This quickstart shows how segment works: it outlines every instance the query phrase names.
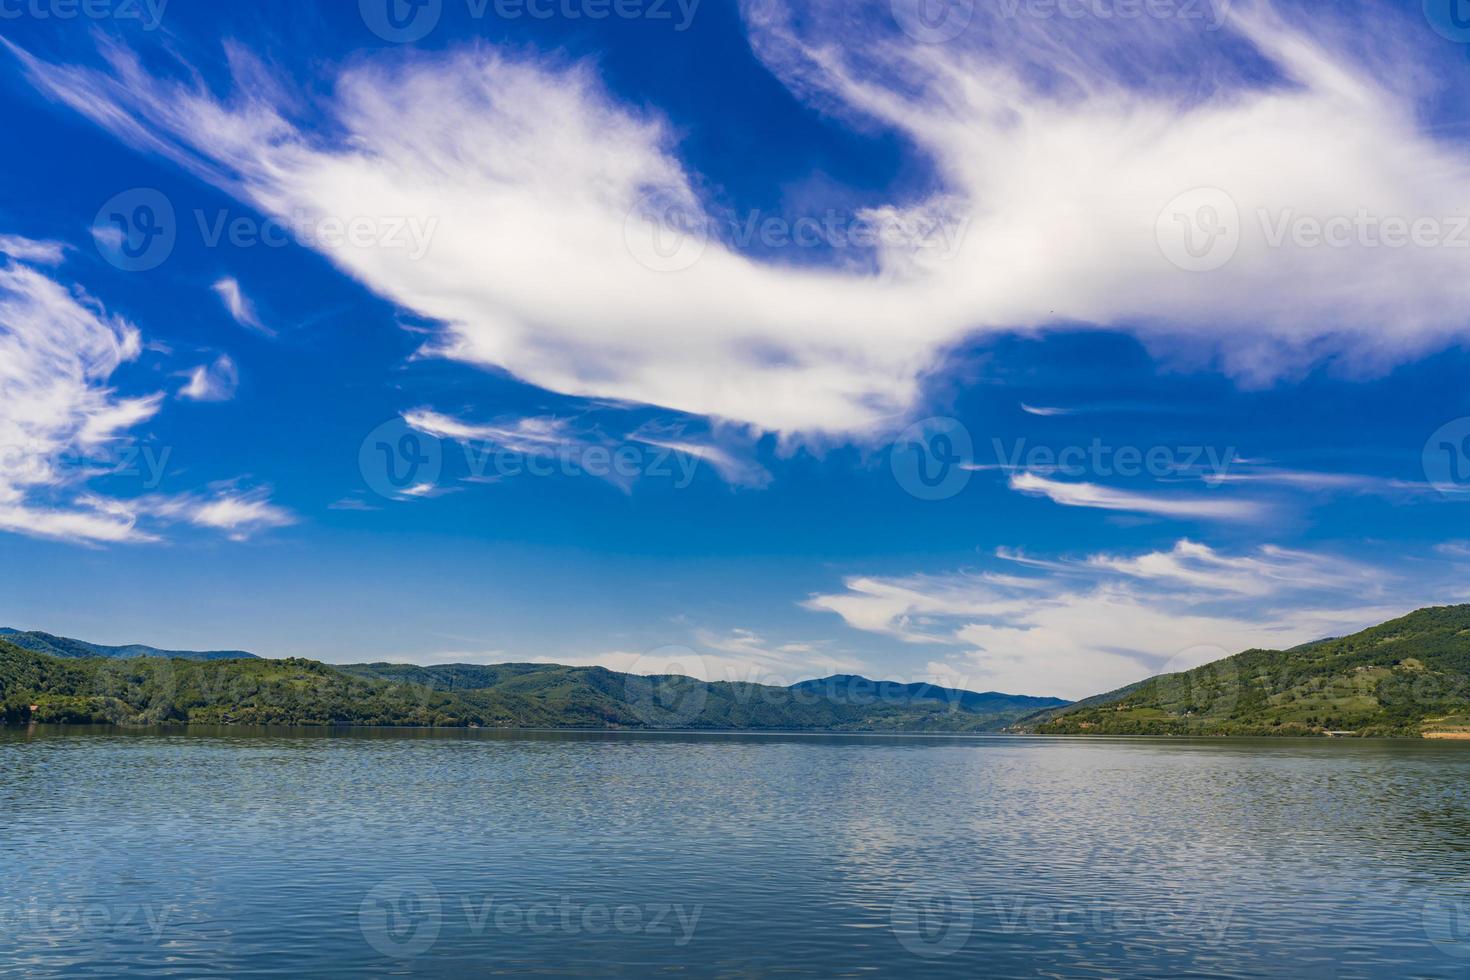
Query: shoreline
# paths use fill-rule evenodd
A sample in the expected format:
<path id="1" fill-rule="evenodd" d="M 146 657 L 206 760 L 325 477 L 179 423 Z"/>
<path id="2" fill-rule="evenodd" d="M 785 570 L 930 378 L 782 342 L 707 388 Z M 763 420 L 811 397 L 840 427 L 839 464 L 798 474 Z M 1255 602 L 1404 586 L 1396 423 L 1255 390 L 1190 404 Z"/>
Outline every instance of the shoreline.
<path id="1" fill-rule="evenodd" d="M 465 736 L 491 734 L 560 734 L 626 736 L 744 736 L 773 737 L 850 738 L 977 740 L 1136 741 L 1243 741 L 1285 743 L 1338 741 L 1349 742 L 1470 741 L 1470 732 L 1429 732 L 1416 735 L 1335 736 L 1315 734 L 1288 735 L 1214 734 L 1103 734 L 1012 732 L 851 731 L 798 729 L 664 729 L 648 728 L 405 726 L 390 725 L 310 724 L 247 725 L 195 722 L 157 725 L 129 725 L 110 723 L 37 723 L 0 726 L 0 735 L 7 731 L 26 732 L 38 729 L 145 735 L 212 734 L 288 732 L 324 736 L 355 733 L 456 734 Z"/>

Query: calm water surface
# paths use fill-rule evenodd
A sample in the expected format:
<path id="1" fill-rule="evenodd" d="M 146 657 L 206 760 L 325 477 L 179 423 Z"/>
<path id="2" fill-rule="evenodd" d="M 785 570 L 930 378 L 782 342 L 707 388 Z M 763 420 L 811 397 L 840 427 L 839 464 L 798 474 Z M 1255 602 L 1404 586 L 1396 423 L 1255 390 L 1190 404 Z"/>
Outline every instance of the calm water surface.
<path id="1" fill-rule="evenodd" d="M 368 976 L 893 977 L 1468 976 L 1470 972 L 1470 744 L 1373 741 L 975 739 L 587 733 L 204 731 L 143 732 L 47 728 L 0 730 L 0 976 Z"/>

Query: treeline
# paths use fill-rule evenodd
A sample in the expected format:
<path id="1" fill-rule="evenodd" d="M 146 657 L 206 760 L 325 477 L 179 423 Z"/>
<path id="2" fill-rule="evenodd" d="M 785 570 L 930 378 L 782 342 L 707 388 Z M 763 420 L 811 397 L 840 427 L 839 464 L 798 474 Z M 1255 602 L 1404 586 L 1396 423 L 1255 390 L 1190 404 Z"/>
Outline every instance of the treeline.
<path id="1" fill-rule="evenodd" d="M 597 668 L 523 664 L 427 667 L 381 664 L 335 666 L 303 659 L 185 660 L 154 657 L 61 659 L 0 643 L 0 715 L 9 723 L 326 725 L 725 729 L 969 732 L 997 730 L 1036 709 L 1061 703 L 1053 699 L 954 691 L 922 685 L 882 685 L 863 678 L 835 678 L 793 686 L 706 682 L 679 676 L 647 678 Z"/>

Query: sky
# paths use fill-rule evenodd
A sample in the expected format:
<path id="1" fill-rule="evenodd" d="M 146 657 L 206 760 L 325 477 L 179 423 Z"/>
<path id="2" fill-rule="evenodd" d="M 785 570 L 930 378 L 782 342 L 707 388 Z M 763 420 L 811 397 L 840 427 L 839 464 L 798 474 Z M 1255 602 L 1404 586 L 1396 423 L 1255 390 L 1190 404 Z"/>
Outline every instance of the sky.
<path id="1" fill-rule="evenodd" d="M 0 0 L 0 623 L 94 640 L 356 662 L 554 662 L 782 684 L 838 672 L 1073 699 L 1253 647 L 1281 647 L 1361 628 L 1424 605 L 1468 601 L 1470 553 L 1470 24 L 1451 0 L 1321 6 L 1214 0 L 397 0 L 219 5 L 184 0 Z"/>

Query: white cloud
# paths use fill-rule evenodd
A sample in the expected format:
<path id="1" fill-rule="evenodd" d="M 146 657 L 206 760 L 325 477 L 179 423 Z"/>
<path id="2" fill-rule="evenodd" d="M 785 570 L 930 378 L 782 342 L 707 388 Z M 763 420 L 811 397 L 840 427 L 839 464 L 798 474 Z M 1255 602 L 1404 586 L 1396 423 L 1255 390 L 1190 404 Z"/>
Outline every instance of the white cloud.
<path id="1" fill-rule="evenodd" d="M 862 661 L 831 648 L 830 641 L 772 643 L 750 629 L 734 629 L 723 632 L 697 628 L 691 638 L 691 645 L 675 644 L 661 646 L 642 652 L 614 650 L 591 654 L 558 654 L 533 657 L 530 662 L 560 664 L 570 666 L 597 666 L 638 675 L 678 674 L 703 680 L 783 686 L 836 673 L 859 673 L 872 672 Z"/>
<path id="2" fill-rule="evenodd" d="M 20 261 L 36 265 L 55 266 L 63 261 L 67 247 L 63 242 L 32 240 L 20 236 L 0 234 L 0 253 Z"/>
<path id="3" fill-rule="evenodd" d="M 1060 407 L 1042 406 L 1033 406 L 1026 403 L 1021 403 L 1020 407 L 1022 411 L 1028 414 L 1040 417 L 1054 417 L 1072 414 L 1072 410 Z"/>
<path id="4" fill-rule="evenodd" d="M 156 414 L 162 400 L 160 393 L 126 398 L 107 385 L 114 370 L 140 353 L 140 336 L 133 324 L 109 314 L 83 292 L 70 290 L 18 259 L 38 252 L 21 240 L 7 238 L 12 260 L 0 267 L 0 530 L 87 543 L 150 540 L 132 518 L 77 492 L 89 473 L 87 466 L 69 465 Z"/>
<path id="5" fill-rule="evenodd" d="M 563 475 L 590 474 L 628 493 L 633 477 L 612 464 L 611 450 L 617 443 L 596 430 L 578 427 L 569 420 L 548 416 L 526 416 L 501 419 L 491 423 L 470 422 L 425 408 L 404 412 L 402 416 L 408 426 L 424 433 L 460 443 L 463 447 L 466 464 L 471 470 L 468 482 L 496 483 L 504 474 L 492 472 L 493 454 L 502 452 L 559 461 Z M 584 466 L 587 451 L 594 448 L 601 450 L 606 458 L 605 465 Z M 405 490 L 409 496 L 432 495 L 432 487 Z"/>
<path id="6" fill-rule="evenodd" d="M 149 495 L 128 499 L 106 497 L 87 488 L 90 478 L 117 471 L 116 443 L 160 411 L 164 393 L 125 396 L 109 385 L 116 368 L 137 358 L 142 350 L 141 333 L 129 322 L 110 313 L 78 287 L 68 288 L 19 259 L 28 254 L 48 261 L 54 252 L 21 239 L 0 236 L 11 260 L 0 266 L 0 531 L 86 544 L 151 542 L 160 540 L 153 526 L 179 522 L 220 530 L 238 540 L 260 529 L 292 523 L 290 514 L 269 502 L 267 490 L 238 491 L 231 485 L 218 485 L 210 495 Z M 161 467 L 169 451 L 148 464 Z"/>
<path id="7" fill-rule="evenodd" d="M 167 156 L 280 219 L 364 221 L 384 234 L 313 243 L 343 270 L 407 309 L 445 325 L 426 352 L 494 367 L 558 392 L 652 404 L 782 432 L 862 433 L 892 425 L 920 400 L 922 378 L 965 336 L 1065 322 L 1129 329 L 1156 343 L 1217 351 L 1234 375 L 1259 382 L 1341 353 L 1358 365 L 1389 363 L 1462 335 L 1470 285 L 1463 248 L 1274 247 L 1256 212 L 1319 219 L 1359 214 L 1441 217 L 1470 191 L 1470 153 L 1422 127 L 1415 56 L 1431 57 L 1432 33 L 1380 10 L 1373 34 L 1342 41 L 1328 12 L 1313 12 L 1312 38 L 1261 6 L 1238 3 L 1218 32 L 1205 20 L 1103 22 L 1011 17 L 979 4 L 975 27 L 948 45 L 917 44 L 836 2 L 790 7 L 749 0 L 743 7 L 755 51 L 806 101 L 848 120 L 898 129 L 935 162 L 943 191 L 867 213 L 954 233 L 954 255 L 883 241 L 869 273 L 753 260 L 716 239 L 690 246 L 696 260 L 676 272 L 647 268 L 684 253 L 645 254 L 641 216 L 650 199 L 700 219 L 702 179 L 677 159 L 674 132 L 660 117 L 613 100 L 588 66 L 473 47 L 441 52 L 374 54 L 339 73 L 325 123 L 308 132 L 289 119 L 265 68 L 236 48 L 227 52 L 241 83 L 229 99 L 148 74 L 128 53 L 109 48 L 110 71 L 47 64 L 18 52 L 34 84 L 141 148 Z M 1158 241 L 1158 218 L 1175 195 L 1201 186 L 1225 189 L 1243 217 L 1238 250 L 1220 270 L 1193 274 L 1171 265 Z M 387 233 L 410 219 L 435 222 L 431 243 L 412 248 Z M 1155 68 L 1156 90 L 1142 91 L 1120 66 Z"/>
<path id="8" fill-rule="evenodd" d="M 724 632 L 702 629 L 694 631 L 695 641 L 703 656 L 708 673 L 706 678 L 780 686 L 787 686 L 804 680 L 841 673 L 864 673 L 869 669 L 857 658 L 832 648 L 831 641 L 771 642 L 752 630 L 738 628 Z"/>
<path id="9" fill-rule="evenodd" d="M 222 354 L 211 364 L 198 366 L 187 372 L 188 382 L 177 392 L 180 398 L 199 401 L 225 401 L 233 397 L 238 385 L 238 371 L 232 359 L 228 355 Z"/>
<path id="10" fill-rule="evenodd" d="M 678 477 L 686 485 L 698 463 L 708 464 L 725 482 L 738 487 L 764 487 L 771 481 L 771 474 L 750 456 L 750 447 L 736 448 L 734 438 L 726 438 L 723 446 L 715 435 L 701 436 L 686 433 L 684 427 L 648 423 L 619 439 L 565 419 L 549 416 L 526 416 L 500 419 L 489 423 L 474 423 L 422 407 L 403 413 L 405 424 L 421 432 L 467 445 L 467 463 L 482 470 L 470 479 L 484 481 L 493 477 L 483 472 L 487 446 L 515 453 L 543 457 L 558 457 L 564 461 L 566 474 L 590 473 L 628 491 L 635 474 L 613 462 L 613 451 L 626 444 L 649 445 L 677 453 L 689 460 Z M 586 452 L 596 447 L 603 455 L 594 462 Z M 484 444 L 477 453 L 473 444 Z"/>
<path id="11" fill-rule="evenodd" d="M 1269 596 L 1282 590 L 1322 589 L 1351 594 L 1372 592 L 1381 573 L 1377 569 L 1336 556 L 1325 556 L 1267 545 L 1250 555 L 1225 556 L 1205 545 L 1182 539 L 1170 551 L 1147 553 L 1132 557 L 1099 554 L 1088 557 L 1083 566 L 1090 571 L 1110 571 L 1134 578 L 1235 596 Z M 1068 564 L 1051 564 L 1052 569 L 1066 569 Z M 1013 557 L 1002 551 L 999 557 Z"/>
<path id="12" fill-rule="evenodd" d="M 1437 492 L 1432 484 L 1362 474 L 1309 470 L 1299 470 L 1257 465 L 1251 461 L 1236 459 L 1237 468 L 1232 472 L 1215 472 L 1202 475 L 1204 482 L 1212 486 L 1229 483 L 1284 486 L 1308 491 L 1332 493 L 1373 494 L 1382 496 L 1399 497 Z"/>
<path id="13" fill-rule="evenodd" d="M 539 455 L 554 453 L 560 448 L 590 444 L 588 436 L 576 432 L 568 421 L 548 416 L 526 416 L 487 424 L 469 422 L 425 408 L 404 412 L 402 416 L 408 426 L 427 434 L 460 442 L 485 442 L 512 452 Z"/>
<path id="14" fill-rule="evenodd" d="M 734 487 L 761 488 L 769 485 L 772 479 L 771 473 L 751 457 L 749 449 L 740 450 L 720 445 L 712 438 L 703 439 L 687 434 L 680 428 L 646 426 L 627 437 L 631 441 L 671 450 L 710 466 L 727 483 Z"/>
<path id="15" fill-rule="evenodd" d="M 211 288 L 218 295 L 233 318 L 241 325 L 270 337 L 275 337 L 276 331 L 262 323 L 251 300 L 244 294 L 237 280 L 229 276 L 221 278 L 212 284 Z"/>
<path id="16" fill-rule="evenodd" d="M 1099 554 L 1076 560 L 1038 560 L 1003 551 L 999 556 L 1029 570 L 1023 575 L 963 572 L 890 578 L 865 576 L 846 579 L 844 591 L 813 596 L 803 604 L 809 609 L 837 613 L 850 627 L 950 652 L 927 663 L 929 676 L 969 689 L 1080 698 L 1122 686 L 1168 668 L 1180 669 L 1180 656 L 1200 662 L 1255 647 L 1282 648 L 1368 626 L 1450 595 L 1448 587 L 1404 586 L 1383 569 L 1336 557 L 1268 546 L 1243 554 L 1226 554 L 1194 542 L 1180 541 L 1171 550 L 1127 556 Z"/>
<path id="17" fill-rule="evenodd" d="M 396 651 L 376 655 L 371 659 L 375 662 L 379 662 L 425 666 L 459 664 L 495 664 L 507 662 L 507 652 L 499 649 L 487 650 L 454 650 L 438 651 L 422 654 L 405 654 Z"/>
<path id="18" fill-rule="evenodd" d="M 1200 496 L 1126 491 L 1087 482 L 1068 482 L 1052 480 L 1029 472 L 1010 475 L 1009 484 L 1012 489 L 1034 496 L 1044 496 L 1063 506 L 1094 508 L 1169 517 L 1220 520 L 1247 520 L 1258 517 L 1263 513 L 1263 506 L 1253 501 L 1214 499 Z"/>
<path id="19" fill-rule="evenodd" d="M 232 541 L 243 541 L 260 532 L 296 523 L 296 518 L 287 510 L 271 502 L 269 488 L 242 489 L 225 483 L 204 494 L 156 495 L 139 498 L 126 504 L 137 512 L 168 522 L 183 522 L 199 527 L 220 530 Z"/>

